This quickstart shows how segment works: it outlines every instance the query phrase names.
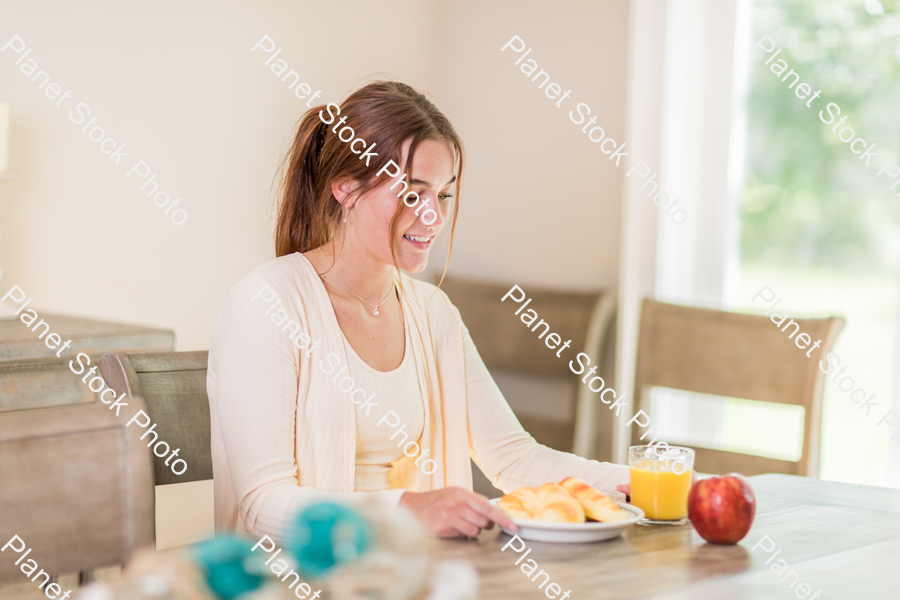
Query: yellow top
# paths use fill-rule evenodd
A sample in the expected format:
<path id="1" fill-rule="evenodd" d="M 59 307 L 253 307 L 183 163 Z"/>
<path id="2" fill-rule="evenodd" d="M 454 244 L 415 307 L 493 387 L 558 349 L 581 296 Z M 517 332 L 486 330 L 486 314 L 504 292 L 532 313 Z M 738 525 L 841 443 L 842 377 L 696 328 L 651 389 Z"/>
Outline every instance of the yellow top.
<path id="1" fill-rule="evenodd" d="M 345 339 L 344 343 L 349 360 L 349 368 L 347 374 L 368 397 L 374 393 L 385 410 L 392 410 L 398 417 L 399 426 L 388 428 L 393 419 L 376 425 L 383 415 L 366 417 L 357 413 L 356 428 L 356 450 L 354 491 L 371 492 L 390 489 L 392 485 L 390 477 L 395 463 L 403 459 L 404 453 L 416 459 L 425 449 L 421 448 L 421 438 L 424 428 L 424 402 L 418 383 L 410 349 L 409 335 L 407 330 L 404 356 L 399 367 L 389 372 L 377 371 L 364 362 Z"/>

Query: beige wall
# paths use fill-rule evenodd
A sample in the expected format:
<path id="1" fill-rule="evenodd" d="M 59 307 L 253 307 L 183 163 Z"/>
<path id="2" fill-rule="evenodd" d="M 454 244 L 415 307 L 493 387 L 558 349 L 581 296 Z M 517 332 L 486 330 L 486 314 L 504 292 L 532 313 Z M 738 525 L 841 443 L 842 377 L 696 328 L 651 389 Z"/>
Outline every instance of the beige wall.
<path id="1" fill-rule="evenodd" d="M 13 65 L 18 55 L 0 52 L 0 100 L 12 103 L 10 167 L 18 177 L 0 184 L 2 291 L 18 283 L 40 310 L 175 329 L 178 350 L 208 349 L 213 322 L 225 293 L 255 266 L 272 258 L 273 177 L 304 104 L 264 65 L 267 55 L 249 49 L 266 33 L 282 48 L 281 57 L 328 101 L 337 101 L 372 76 L 398 78 L 427 91 L 460 130 L 468 151 L 468 167 L 451 272 L 478 277 L 574 288 L 615 286 L 617 278 L 621 174 L 567 117 L 578 101 L 587 102 L 608 134 L 621 143 L 624 131 L 627 1 L 569 2 L 563 7 L 539 2 L 389 1 L 377 2 L 176 2 L 130 3 L 41 1 L 3 4 L 0 22 L 0 46 L 17 33 L 31 49 L 30 57 L 72 96 L 58 108 Z M 184 503 L 197 498 L 209 508 L 210 490 L 200 484 L 179 492 L 174 485 L 158 494 L 162 545 L 181 544 L 209 531 L 209 522 L 184 518 Z M 516 33 L 533 48 L 530 56 L 572 95 L 559 109 L 513 65 L 516 57 L 498 50 Z M 162 189 L 180 198 L 189 215 L 186 224 L 177 227 L 138 189 L 144 181 L 124 174 L 139 158 L 151 166 Z M 117 169 L 67 116 L 79 101 L 87 103 L 108 135 L 126 146 L 127 157 Z"/>
<path id="2" fill-rule="evenodd" d="M 241 3 L 163 1 L 150 3 L 68 2 L 4 3 L 0 23 L 2 46 L 16 33 L 33 49 L 29 55 L 72 95 L 60 108 L 20 72 L 9 49 L 0 54 L 0 101 L 11 101 L 11 168 L 19 176 L 0 185 L 3 236 L 0 240 L 4 292 L 15 282 L 25 289 L 38 309 L 175 329 L 178 350 L 207 349 L 214 319 L 225 293 L 253 267 L 273 257 L 271 216 L 273 176 L 304 105 L 265 65 L 266 55 L 249 49 L 266 33 L 284 49 L 279 55 L 327 100 L 338 100 L 373 73 L 383 73 L 425 88 L 434 87 L 435 50 L 431 40 L 437 19 L 434 4 L 411 1 L 346 2 L 341 9 L 315 2 Z M 124 173 L 140 158 L 155 170 L 162 189 L 178 196 L 189 214 L 186 224 L 177 227 L 138 189 L 142 182 Z M 67 116 L 79 101 L 87 103 L 101 126 L 130 154 L 117 169 Z"/>
<path id="3" fill-rule="evenodd" d="M 468 164 L 460 211 L 461 218 L 450 272 L 474 277 L 573 288 L 614 287 L 617 281 L 621 182 L 625 160 L 618 169 L 568 116 L 578 102 L 586 102 L 607 134 L 622 144 L 624 129 L 627 15 L 627 1 L 546 3 L 532 0 L 521 2 L 484 2 L 464 0 L 446 4 L 443 15 L 444 38 L 440 46 L 440 99 L 468 147 Z M 532 57 L 565 91 L 571 89 L 572 95 L 557 106 L 541 89 L 524 74 L 519 68 Z M 533 50 L 517 67 L 512 49 L 499 50 L 516 34 Z"/>
<path id="4" fill-rule="evenodd" d="M 316 3 L 156 3 L 132 4 L 41 2 L 4 4 L 0 36 L 3 45 L 16 33 L 33 49 L 29 55 L 72 95 L 59 108 L 19 71 L 10 49 L 0 54 L 0 101 L 11 101 L 11 168 L 18 177 L 0 185 L 0 260 L 5 268 L 0 286 L 22 285 L 39 309 L 175 329 L 178 350 L 207 349 L 215 314 L 226 291 L 256 265 L 270 259 L 274 174 L 304 104 L 263 65 L 267 56 L 249 49 L 266 33 L 283 49 L 280 55 L 328 100 L 337 100 L 372 75 L 394 76 L 429 91 L 463 134 L 469 160 L 451 271 L 465 275 L 571 287 L 613 286 L 617 279 L 619 203 L 621 174 L 567 116 L 578 100 L 587 102 L 612 138 L 623 139 L 627 2 L 571 2 L 563 9 L 536 2 L 407 2 L 322 4 Z M 512 53 L 498 50 L 515 33 L 533 47 L 530 57 L 573 94 L 559 108 L 519 71 Z M 138 158 L 150 164 L 162 189 L 180 198 L 189 220 L 177 227 L 138 189 L 144 180 L 124 175 Z M 67 116 L 79 101 L 87 103 L 108 135 L 126 146 L 127 156 L 117 169 Z"/>

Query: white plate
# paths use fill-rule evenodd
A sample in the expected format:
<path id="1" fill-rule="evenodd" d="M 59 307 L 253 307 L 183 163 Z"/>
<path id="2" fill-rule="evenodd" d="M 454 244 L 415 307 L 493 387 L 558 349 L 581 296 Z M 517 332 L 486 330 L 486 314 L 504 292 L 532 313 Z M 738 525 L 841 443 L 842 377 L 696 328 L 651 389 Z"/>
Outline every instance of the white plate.
<path id="1" fill-rule="evenodd" d="M 627 520 L 605 523 L 600 522 L 566 523 L 551 522 L 514 518 L 513 522 L 520 528 L 515 534 L 501 527 L 504 532 L 509 535 L 518 535 L 521 539 L 535 541 L 561 543 L 582 543 L 606 540 L 620 536 L 627 527 L 644 518 L 644 514 L 641 509 L 633 505 L 617 502 L 618 507 L 631 515 Z M 495 498 L 489 502 L 496 506 L 500 498 Z"/>

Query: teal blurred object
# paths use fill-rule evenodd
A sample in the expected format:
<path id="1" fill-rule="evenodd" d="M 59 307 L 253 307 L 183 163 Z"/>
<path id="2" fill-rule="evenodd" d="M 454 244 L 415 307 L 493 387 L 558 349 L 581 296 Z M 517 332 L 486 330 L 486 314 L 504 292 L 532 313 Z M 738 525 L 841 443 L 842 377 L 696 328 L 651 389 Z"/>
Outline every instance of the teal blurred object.
<path id="1" fill-rule="evenodd" d="M 371 529 L 365 518 L 357 511 L 349 507 L 333 503 L 324 502 L 311 505 L 296 515 L 292 527 L 289 528 L 285 546 L 296 557 L 300 569 L 307 574 L 314 576 L 324 575 L 337 565 L 356 560 L 370 547 L 372 539 Z"/>
<path id="2" fill-rule="evenodd" d="M 223 600 L 231 600 L 244 593 L 258 588 L 263 583 L 264 563 L 260 557 L 252 554 L 252 542 L 235 536 L 221 536 L 200 543 L 192 550 L 192 556 L 206 577 L 206 582 L 215 594 Z"/>

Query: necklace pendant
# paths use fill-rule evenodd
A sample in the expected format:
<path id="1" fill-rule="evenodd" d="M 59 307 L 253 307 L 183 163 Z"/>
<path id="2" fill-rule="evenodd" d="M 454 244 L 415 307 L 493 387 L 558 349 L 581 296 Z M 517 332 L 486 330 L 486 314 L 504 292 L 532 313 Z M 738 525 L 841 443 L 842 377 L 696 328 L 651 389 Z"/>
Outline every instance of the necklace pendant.
<path id="1" fill-rule="evenodd" d="M 377 316 L 379 315 L 379 311 L 377 307 L 376 307 L 373 312 L 373 315 Z"/>

